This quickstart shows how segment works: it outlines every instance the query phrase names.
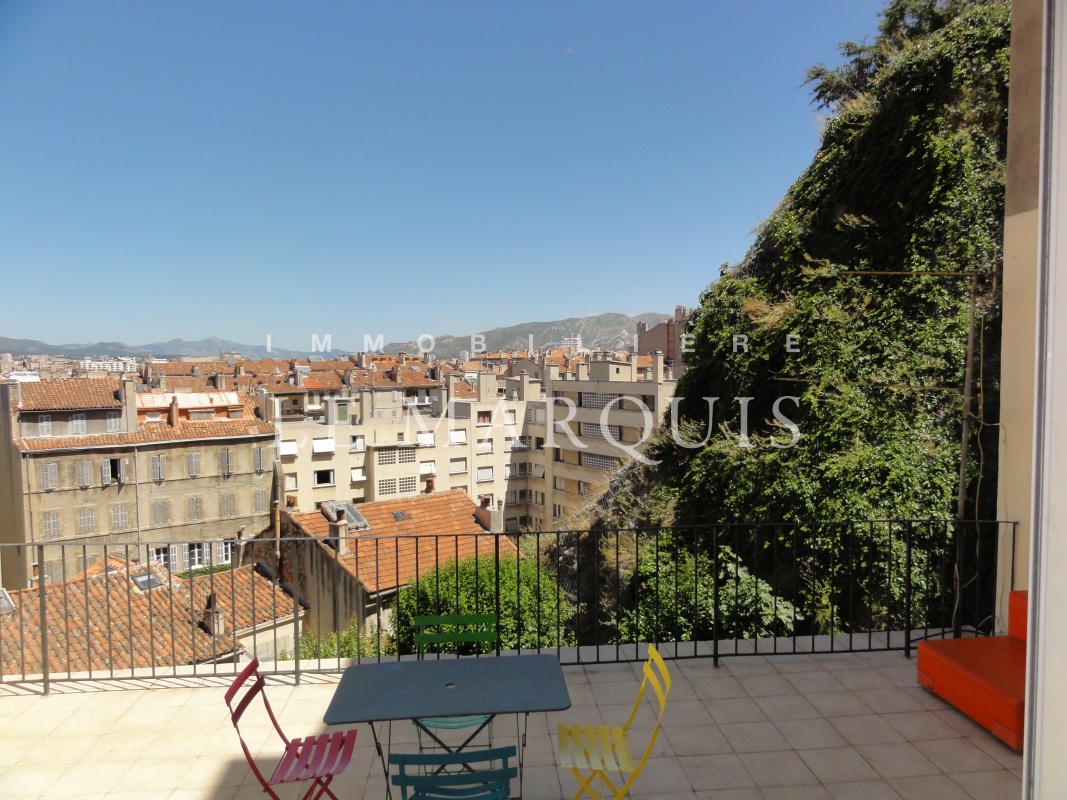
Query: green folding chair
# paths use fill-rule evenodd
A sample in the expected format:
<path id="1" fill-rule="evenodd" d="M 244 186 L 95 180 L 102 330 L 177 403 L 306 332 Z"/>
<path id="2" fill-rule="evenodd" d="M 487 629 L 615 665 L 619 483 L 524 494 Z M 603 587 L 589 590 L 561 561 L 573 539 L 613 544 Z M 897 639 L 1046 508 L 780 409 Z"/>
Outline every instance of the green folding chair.
<path id="1" fill-rule="evenodd" d="M 508 800 L 510 793 L 510 781 L 517 776 L 517 768 L 509 765 L 509 760 L 517 755 L 515 745 L 500 748 L 437 754 L 390 754 L 389 763 L 398 767 L 397 774 L 391 776 L 391 784 L 400 787 L 402 800 Z"/>
<path id="2" fill-rule="evenodd" d="M 461 653 L 463 644 L 487 644 L 494 645 L 498 642 L 497 618 L 494 613 L 480 614 L 455 614 L 414 616 L 413 621 L 417 631 L 413 636 L 418 656 L 421 660 L 431 647 L 439 654 L 443 649 Z M 418 731 L 420 753 L 438 752 L 449 747 L 442 744 L 442 731 L 475 729 L 459 747 L 465 747 L 483 728 L 486 732 L 488 747 L 493 748 L 492 722 L 489 715 L 466 715 L 460 716 L 420 718 L 416 726 Z M 424 729 L 434 732 L 438 740 L 424 741 Z"/>

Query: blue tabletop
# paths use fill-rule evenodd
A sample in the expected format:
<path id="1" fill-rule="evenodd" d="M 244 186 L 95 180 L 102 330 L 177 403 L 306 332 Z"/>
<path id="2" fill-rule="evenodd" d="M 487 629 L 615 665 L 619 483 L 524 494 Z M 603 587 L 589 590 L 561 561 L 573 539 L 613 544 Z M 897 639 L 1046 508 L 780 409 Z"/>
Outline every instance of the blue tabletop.
<path id="1" fill-rule="evenodd" d="M 323 719 L 326 724 L 333 725 L 390 720 L 477 714 L 502 714 L 562 710 L 570 707 L 570 699 L 558 657 L 550 654 L 434 659 L 430 660 L 366 663 L 354 665 L 345 670 Z"/>

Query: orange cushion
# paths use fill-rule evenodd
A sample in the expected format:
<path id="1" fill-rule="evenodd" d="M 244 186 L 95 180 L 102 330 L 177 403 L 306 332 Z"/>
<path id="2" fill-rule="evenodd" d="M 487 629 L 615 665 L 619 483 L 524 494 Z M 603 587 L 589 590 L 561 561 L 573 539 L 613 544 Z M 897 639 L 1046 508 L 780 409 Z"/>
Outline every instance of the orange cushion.
<path id="1" fill-rule="evenodd" d="M 1012 591 L 1009 596 L 1009 612 L 1008 635 L 1016 638 L 1024 642 L 1027 641 L 1028 607 L 1028 593 L 1024 591 Z"/>
<path id="2" fill-rule="evenodd" d="M 918 681 L 1017 750 L 1021 750 L 1024 716 L 1025 663 L 1026 646 L 1021 639 L 1010 636 L 979 637 L 923 642 L 917 647 Z"/>

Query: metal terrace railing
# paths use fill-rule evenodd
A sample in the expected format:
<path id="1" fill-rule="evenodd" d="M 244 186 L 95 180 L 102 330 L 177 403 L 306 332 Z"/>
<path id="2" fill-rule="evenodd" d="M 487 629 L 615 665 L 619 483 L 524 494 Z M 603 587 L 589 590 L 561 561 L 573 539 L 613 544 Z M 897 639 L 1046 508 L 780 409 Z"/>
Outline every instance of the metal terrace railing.
<path id="1" fill-rule="evenodd" d="M 670 528 L 411 537 L 360 537 L 174 543 L 42 543 L 0 546 L 0 560 L 10 576 L 13 563 L 46 583 L 0 593 L 0 681 L 48 684 L 57 680 L 88 680 L 233 674 L 237 664 L 256 655 L 267 670 L 299 676 L 302 671 L 334 671 L 353 659 L 396 659 L 413 653 L 414 615 L 493 612 L 500 636 L 491 653 L 553 651 L 566 663 L 637 660 L 639 643 L 652 643 L 674 658 L 718 658 L 762 654 L 899 650 L 908 656 L 918 638 L 993 634 L 998 551 L 1014 552 L 1014 523 L 895 520 L 721 525 Z"/>

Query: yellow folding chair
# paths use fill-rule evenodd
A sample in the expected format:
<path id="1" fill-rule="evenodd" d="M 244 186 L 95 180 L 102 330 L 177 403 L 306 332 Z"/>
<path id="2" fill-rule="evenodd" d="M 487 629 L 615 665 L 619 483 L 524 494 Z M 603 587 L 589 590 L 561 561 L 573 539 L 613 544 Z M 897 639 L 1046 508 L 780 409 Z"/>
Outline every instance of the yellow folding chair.
<path id="1" fill-rule="evenodd" d="M 649 657 L 643 668 L 643 677 L 631 712 L 623 727 L 559 723 L 557 731 L 560 766 L 569 767 L 578 780 L 580 788 L 574 796 L 575 800 L 586 792 L 592 800 L 601 800 L 592 787 L 593 780 L 597 778 L 611 791 L 615 800 L 621 800 L 640 774 L 654 747 L 661 725 L 661 721 L 671 684 L 671 679 L 663 659 L 654 647 L 649 645 Z M 648 687 L 654 692 L 658 706 L 656 722 L 644 752 L 639 761 L 634 762 L 628 738 L 630 728 L 645 697 Z M 625 782 L 618 789 L 608 776 L 609 771 L 626 777 Z"/>

